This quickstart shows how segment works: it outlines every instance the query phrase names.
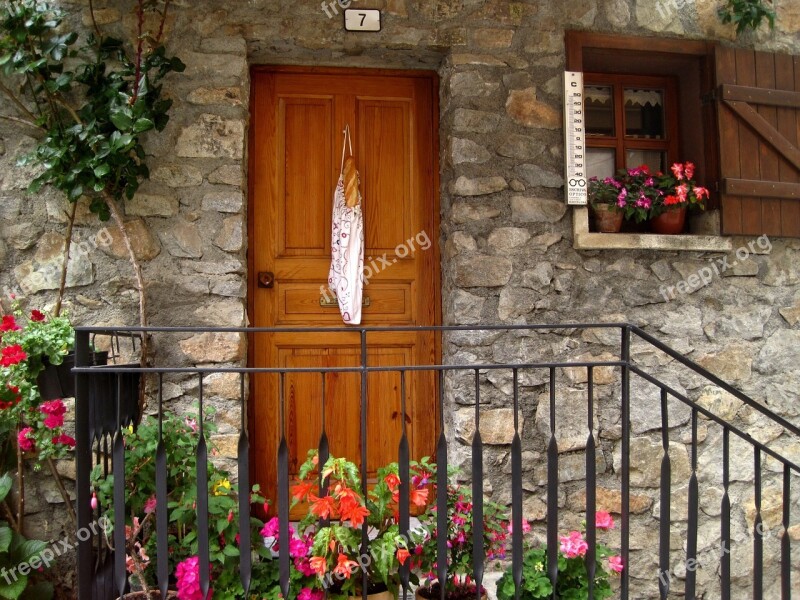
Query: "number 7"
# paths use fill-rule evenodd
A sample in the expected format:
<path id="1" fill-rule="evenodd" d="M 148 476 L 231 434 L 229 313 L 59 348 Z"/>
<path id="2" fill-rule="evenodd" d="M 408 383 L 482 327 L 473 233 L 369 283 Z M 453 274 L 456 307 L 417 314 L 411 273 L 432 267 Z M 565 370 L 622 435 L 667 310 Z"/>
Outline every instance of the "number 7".
<path id="1" fill-rule="evenodd" d="M 364 27 L 363 26 L 367 15 L 366 13 L 358 13 L 361 17 L 361 21 L 360 26 Z"/>

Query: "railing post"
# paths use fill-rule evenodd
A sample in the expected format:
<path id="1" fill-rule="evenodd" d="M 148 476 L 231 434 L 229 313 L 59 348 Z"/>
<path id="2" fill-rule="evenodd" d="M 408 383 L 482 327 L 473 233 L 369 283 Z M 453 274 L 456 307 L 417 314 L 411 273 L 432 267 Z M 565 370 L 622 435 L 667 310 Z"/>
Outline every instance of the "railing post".
<path id="1" fill-rule="evenodd" d="M 77 531 L 77 597 L 87 600 L 93 598 L 92 587 L 92 538 L 78 535 L 80 531 L 89 530 L 91 518 L 90 475 L 92 464 L 89 413 L 89 374 L 76 374 L 76 399 L 75 418 L 76 448 L 75 453 L 76 467 Z M 90 346 L 89 331 L 77 331 L 75 347 L 76 355 L 76 367 L 89 366 Z"/>
<path id="2" fill-rule="evenodd" d="M 621 574 L 621 581 L 620 596 L 621 600 L 627 600 L 629 591 L 629 573 L 630 569 L 629 552 L 629 539 L 630 529 L 629 520 L 630 498 L 630 348 L 631 338 L 629 326 L 622 326 L 621 352 L 621 360 L 623 364 L 621 376 L 621 398 L 622 402 L 621 421 L 622 430 L 621 449 L 621 554 L 624 568 Z"/>
<path id="3" fill-rule="evenodd" d="M 361 403 L 361 422 L 360 426 L 361 442 L 361 475 L 363 496 L 367 498 L 368 492 L 367 435 L 368 409 L 367 390 L 368 392 L 367 371 L 368 358 L 367 353 L 367 330 L 363 327 L 360 331 Z M 362 527 L 362 533 L 361 556 L 369 556 L 369 547 L 368 526 L 366 520 Z M 362 569 L 362 599 L 367 600 L 368 590 L 368 576 L 367 569 Z"/>

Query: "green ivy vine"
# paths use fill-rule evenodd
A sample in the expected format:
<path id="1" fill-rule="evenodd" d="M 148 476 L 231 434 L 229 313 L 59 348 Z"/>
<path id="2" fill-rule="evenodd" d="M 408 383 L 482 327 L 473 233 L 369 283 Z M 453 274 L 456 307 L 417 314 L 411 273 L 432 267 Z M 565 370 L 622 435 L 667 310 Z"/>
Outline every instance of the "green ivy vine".
<path id="1" fill-rule="evenodd" d="M 740 34 L 749 29 L 755 31 L 761 26 L 762 22 L 766 19 L 769 25 L 770 29 L 774 29 L 776 15 L 771 0 L 726 0 L 726 4 L 722 7 L 718 9 L 718 14 L 721 21 L 726 24 L 732 23 L 736 25 L 736 33 Z"/>

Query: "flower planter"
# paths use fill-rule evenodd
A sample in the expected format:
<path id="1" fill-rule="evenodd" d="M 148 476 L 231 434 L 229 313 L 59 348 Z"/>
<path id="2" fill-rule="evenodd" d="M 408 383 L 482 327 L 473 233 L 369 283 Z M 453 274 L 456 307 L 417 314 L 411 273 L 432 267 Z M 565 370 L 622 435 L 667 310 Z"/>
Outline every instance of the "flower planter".
<path id="1" fill-rule="evenodd" d="M 434 589 L 430 587 L 421 587 L 423 586 L 417 588 L 415 595 L 415 600 L 440 600 L 440 595 L 438 586 Z M 456 594 L 449 593 L 444 597 L 448 600 L 471 600 L 475 598 L 475 591 L 474 587 L 471 589 L 459 589 Z M 487 600 L 487 596 L 485 588 L 481 596 L 481 600 Z"/>
<path id="2" fill-rule="evenodd" d="M 70 372 L 75 366 L 75 354 L 71 352 L 64 357 L 63 363 L 56 365 L 51 364 L 47 358 L 43 358 L 44 369 L 38 374 L 37 383 L 42 399 L 46 401 L 64 398 L 70 398 L 75 396 L 75 376 Z M 108 358 L 108 352 L 95 352 L 90 355 L 91 365 L 106 365 Z"/>
<path id="3" fill-rule="evenodd" d="M 598 204 L 590 206 L 594 220 L 596 231 L 604 233 L 618 233 L 621 229 L 624 215 L 621 210 L 617 210 L 609 204 Z"/>
<path id="4" fill-rule="evenodd" d="M 686 218 L 686 206 L 669 209 L 650 220 L 651 229 L 654 233 L 670 235 L 679 234 L 683 232 Z"/>
<path id="5" fill-rule="evenodd" d="M 116 600 L 160 600 L 162 597 L 160 591 L 156 590 L 153 590 L 149 593 L 142 590 L 135 591 L 125 594 Z M 172 591 L 168 591 L 165 598 L 170 599 L 177 598 L 177 592 Z"/>

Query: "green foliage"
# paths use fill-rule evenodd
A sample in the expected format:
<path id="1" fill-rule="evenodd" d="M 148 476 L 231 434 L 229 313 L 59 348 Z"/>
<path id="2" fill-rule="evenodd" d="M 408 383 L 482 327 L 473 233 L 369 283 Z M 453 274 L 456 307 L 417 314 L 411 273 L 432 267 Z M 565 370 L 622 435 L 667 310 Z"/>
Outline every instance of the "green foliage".
<path id="1" fill-rule="evenodd" d="M 61 364 L 74 343 L 74 331 L 67 316 L 55 317 L 33 310 L 29 315 L 22 312 L 18 303 L 14 303 L 13 315 L 6 315 L 0 328 L 0 348 L 4 353 L 15 348 L 22 349 L 22 354 L 17 353 L 14 360 L 0 363 L 0 461 L 0 467 L 15 468 L 18 441 L 16 432 L 27 429 L 26 435 L 36 449 L 34 468 L 39 469 L 43 461 L 49 458 L 63 458 L 73 442 L 72 438 L 62 437 L 63 417 L 54 417 L 46 422 L 47 412 L 42 412 L 56 407 L 43 403 L 37 383 L 37 377 L 44 368 L 45 359 L 55 365 Z M 28 452 L 33 448 L 22 448 Z"/>
<path id="2" fill-rule="evenodd" d="M 182 418 L 166 412 L 162 420 L 163 436 L 167 457 L 167 489 L 169 563 L 172 574 L 180 561 L 198 554 L 197 497 L 197 449 L 199 424 L 195 415 L 189 414 Z M 159 440 L 158 419 L 148 415 L 135 430 L 131 427 L 123 431 L 126 453 L 125 469 L 126 501 L 126 534 L 129 538 L 127 552 L 130 557 L 134 553 L 143 566 L 145 578 L 151 584 L 155 584 L 155 569 L 157 556 L 155 531 L 156 471 L 155 459 Z M 229 474 L 207 461 L 209 489 L 200 491 L 208 496 L 209 542 L 215 598 L 242 598 L 243 594 L 238 572 L 240 552 L 237 539 L 239 531 L 238 493 L 236 486 L 231 484 Z M 257 532 L 262 523 L 253 517 L 251 534 L 253 545 L 250 551 L 264 559 L 263 564 L 254 563 L 253 580 L 266 583 L 277 581 L 277 568 Z M 92 482 L 100 506 L 113 507 L 113 473 L 105 477 L 99 464 L 92 473 Z M 207 436 L 217 431 L 212 421 L 213 411 L 206 409 L 203 427 Z M 263 503 L 258 486 L 253 486 L 250 502 Z M 103 513 L 111 518 L 114 511 L 108 510 Z M 139 535 L 133 535 L 138 525 Z"/>
<path id="3" fill-rule="evenodd" d="M 36 107 L 36 121 L 46 132 L 35 151 L 22 161 L 41 166 L 42 170 L 29 186 L 34 193 L 47 183 L 64 192 L 73 203 L 83 196 L 90 197 L 90 208 L 103 220 L 109 219 L 109 210 L 103 198 L 105 193 L 115 199 L 132 198 L 142 181 L 150 176 L 142 141 L 149 130 L 162 131 L 167 123 L 171 100 L 162 98 L 161 80 L 172 71 L 182 72 L 185 67 L 177 57 L 167 57 L 164 46 L 148 37 L 136 46 L 145 50 L 131 53 L 122 41 L 108 37 L 89 36 L 87 43 L 77 50 L 78 35 L 74 32 L 63 32 L 64 12 L 38 0 L 18 0 L 3 3 L 0 13 L 0 67 L 5 78 L 16 78 Z M 72 109 L 69 101 L 78 97 L 85 98 Z"/>
<path id="4" fill-rule="evenodd" d="M 721 21 L 726 24 L 731 23 L 735 23 L 737 35 L 749 29 L 756 31 L 761 25 L 765 18 L 769 25 L 770 29 L 774 29 L 776 15 L 770 0 L 727 0 L 726 4 L 722 7 L 718 9 L 718 15 Z"/>
<path id="5" fill-rule="evenodd" d="M 450 468 L 447 482 L 433 481 L 437 485 L 447 485 L 447 514 L 448 528 L 446 532 L 449 550 L 447 579 L 445 586 L 448 595 L 456 595 L 463 591 L 467 580 L 473 574 L 474 530 L 473 500 L 471 485 L 460 483 L 460 470 Z M 509 520 L 506 507 L 494 502 L 483 500 L 483 549 L 488 558 L 503 558 L 505 554 Z M 432 578 L 436 576 L 438 539 L 439 535 L 436 510 L 431 510 L 420 516 L 421 528 L 412 538 L 420 553 L 422 572 L 430 574 Z"/>
<path id="6" fill-rule="evenodd" d="M 53 594 L 52 586 L 43 582 L 29 585 L 29 575 L 20 572 L 20 566 L 24 564 L 28 565 L 32 562 L 41 562 L 39 557 L 48 545 L 44 542 L 37 540 L 27 540 L 21 535 L 15 532 L 4 522 L 0 520 L 0 573 L 5 574 L 0 579 L 0 598 L 12 600 L 19 598 L 34 600 L 49 600 Z M 4 500 L 11 489 L 12 478 L 5 472 L 0 478 L 0 502 Z"/>

